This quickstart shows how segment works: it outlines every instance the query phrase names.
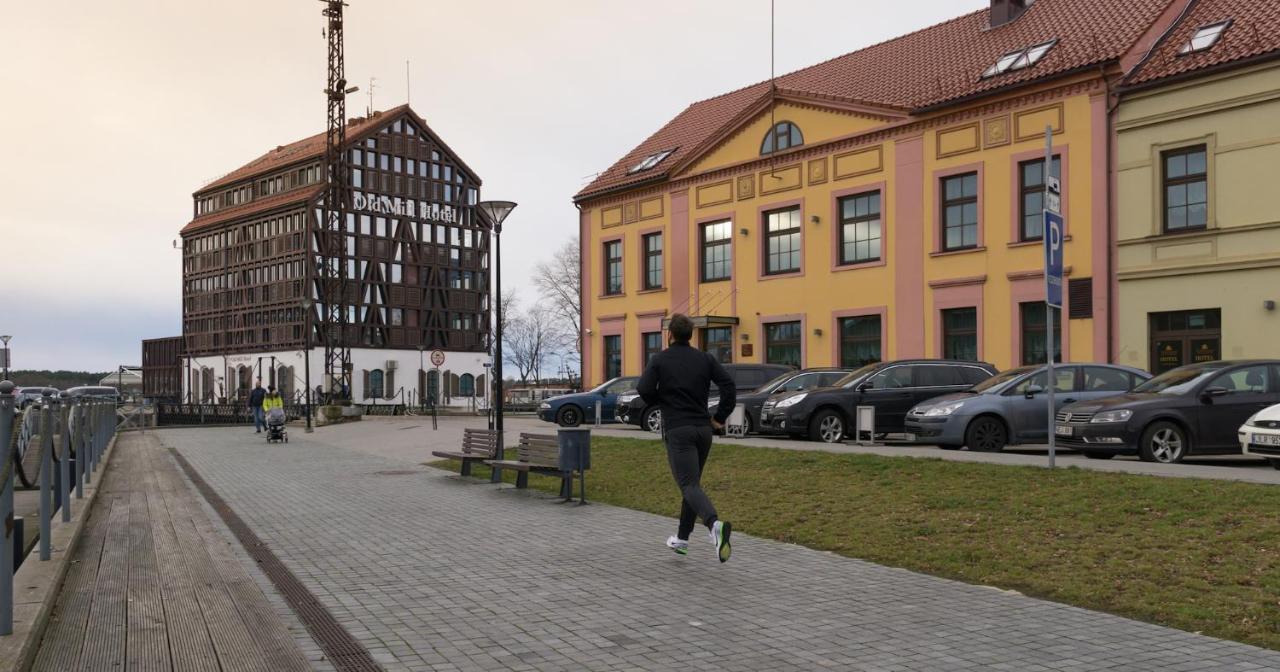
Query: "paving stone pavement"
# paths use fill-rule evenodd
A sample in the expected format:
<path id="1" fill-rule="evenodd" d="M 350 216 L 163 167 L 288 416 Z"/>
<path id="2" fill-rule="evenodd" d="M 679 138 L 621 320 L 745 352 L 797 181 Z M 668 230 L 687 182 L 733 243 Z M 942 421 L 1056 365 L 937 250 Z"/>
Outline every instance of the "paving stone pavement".
<path id="1" fill-rule="evenodd" d="M 930 670 L 1091 671 L 1095 670 L 1154 671 L 1280 670 L 1280 653 L 1228 642 L 978 586 L 944 580 L 781 543 L 735 534 L 734 559 L 720 566 L 710 544 L 697 537 L 688 558 L 672 555 L 661 543 L 674 528 L 674 520 L 606 505 L 565 506 L 538 494 L 463 480 L 405 459 L 378 455 L 376 446 L 345 447 L 328 443 L 323 430 L 309 436 L 293 431 L 290 444 L 268 446 L 241 428 L 158 431 L 163 442 L 176 447 L 358 640 L 389 670 L 666 670 L 670 669 L 915 671 Z"/>

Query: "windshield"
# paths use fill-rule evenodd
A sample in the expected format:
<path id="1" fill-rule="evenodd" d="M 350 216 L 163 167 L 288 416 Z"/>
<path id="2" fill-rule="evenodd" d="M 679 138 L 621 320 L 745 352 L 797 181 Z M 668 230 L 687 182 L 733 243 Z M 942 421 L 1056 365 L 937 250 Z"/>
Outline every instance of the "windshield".
<path id="1" fill-rule="evenodd" d="M 790 371 L 776 377 L 753 390 L 752 393 L 766 393 L 772 390 L 798 374 L 798 372 Z"/>
<path id="2" fill-rule="evenodd" d="M 1132 392 L 1139 393 L 1182 394 L 1190 391 L 1197 383 L 1221 370 L 1224 366 L 1206 366 L 1202 365 L 1177 368 L 1166 372 L 1141 384 L 1134 388 Z"/>
<path id="3" fill-rule="evenodd" d="M 846 387 L 859 380 L 875 370 L 881 364 L 877 362 L 863 366 L 846 375 L 834 383 L 833 386 L 838 387 Z"/>
<path id="4" fill-rule="evenodd" d="M 1036 370 L 1039 367 L 1027 366 L 1006 371 L 987 379 L 971 388 L 968 391 L 976 393 L 981 393 L 1000 386 L 1014 379 Z"/>

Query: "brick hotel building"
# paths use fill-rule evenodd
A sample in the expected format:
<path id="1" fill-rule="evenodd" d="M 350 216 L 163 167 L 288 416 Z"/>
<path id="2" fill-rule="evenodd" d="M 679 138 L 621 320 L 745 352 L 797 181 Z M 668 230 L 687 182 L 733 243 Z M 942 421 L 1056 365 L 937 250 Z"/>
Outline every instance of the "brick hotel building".
<path id="1" fill-rule="evenodd" d="M 347 330 L 342 336 L 350 350 L 351 397 L 356 403 L 410 403 L 428 393 L 443 402 L 465 404 L 485 395 L 488 328 L 489 238 L 477 208 L 481 180 L 407 105 L 348 121 L 346 148 L 352 207 L 341 214 L 346 228 Z M 258 378 L 278 386 L 286 397 L 299 398 L 304 391 L 304 348 L 310 347 L 311 386 L 323 386 L 325 362 L 318 306 L 309 313 L 301 306 L 304 295 L 319 303 L 320 259 L 315 235 L 322 223 L 325 133 L 290 144 L 281 145 L 194 193 L 194 218 L 182 229 L 183 293 L 184 399 L 204 402 L 242 398 Z M 422 354 L 444 350 L 447 360 L 438 374 Z"/>

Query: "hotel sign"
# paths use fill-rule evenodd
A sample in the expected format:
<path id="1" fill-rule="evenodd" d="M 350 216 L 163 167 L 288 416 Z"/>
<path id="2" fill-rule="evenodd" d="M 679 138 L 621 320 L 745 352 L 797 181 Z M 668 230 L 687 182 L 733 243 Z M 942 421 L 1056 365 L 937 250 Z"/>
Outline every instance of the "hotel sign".
<path id="1" fill-rule="evenodd" d="M 459 219 L 456 208 L 425 203 L 419 208 L 418 201 L 397 197 L 368 195 L 357 193 L 353 199 L 353 206 L 355 210 L 381 214 L 395 215 L 448 223 L 458 223 Z"/>

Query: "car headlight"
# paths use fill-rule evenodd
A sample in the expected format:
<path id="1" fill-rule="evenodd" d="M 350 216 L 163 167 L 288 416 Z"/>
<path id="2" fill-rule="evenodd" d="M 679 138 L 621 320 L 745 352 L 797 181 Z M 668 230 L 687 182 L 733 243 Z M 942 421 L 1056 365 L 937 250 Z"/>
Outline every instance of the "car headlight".
<path id="1" fill-rule="evenodd" d="M 539 409 L 542 410 L 551 410 L 551 406 L 548 402 L 544 402 L 539 405 Z"/>
<path id="2" fill-rule="evenodd" d="M 1128 421 L 1132 416 L 1132 411 L 1125 409 L 1123 410 L 1105 411 L 1097 414 L 1091 419 L 1090 423 L 1115 423 Z"/>
<path id="3" fill-rule="evenodd" d="M 1246 420 L 1244 424 L 1246 426 L 1257 427 L 1256 420 L 1260 413 L 1255 413 Z"/>
<path id="4" fill-rule="evenodd" d="M 923 414 L 924 417 L 929 417 L 950 416 L 956 411 L 964 405 L 964 401 L 955 401 L 933 406 L 926 409 Z"/>
<path id="5" fill-rule="evenodd" d="M 786 408 L 794 405 L 805 399 L 807 397 L 807 393 L 800 393 L 783 399 L 776 403 L 775 408 Z"/>
<path id="6" fill-rule="evenodd" d="M 622 404 L 629 404 L 639 396 L 637 393 L 632 393 L 628 394 L 620 395 L 617 399 L 617 403 Z"/>

